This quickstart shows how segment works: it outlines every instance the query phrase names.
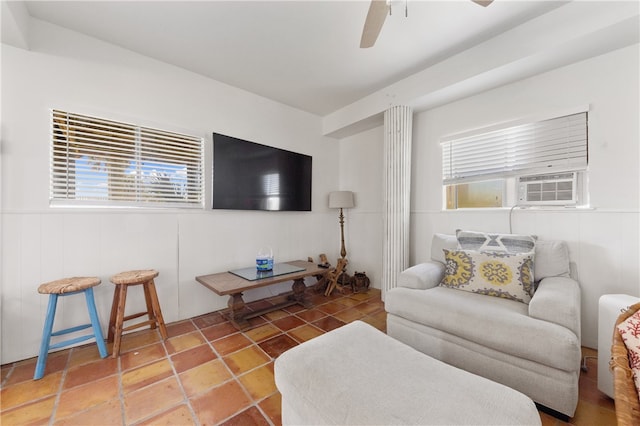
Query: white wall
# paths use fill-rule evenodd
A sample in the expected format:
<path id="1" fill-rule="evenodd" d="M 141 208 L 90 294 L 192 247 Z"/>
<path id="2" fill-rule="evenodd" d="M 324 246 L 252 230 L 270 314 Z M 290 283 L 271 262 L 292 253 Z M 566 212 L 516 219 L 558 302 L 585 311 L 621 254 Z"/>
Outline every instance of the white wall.
<path id="1" fill-rule="evenodd" d="M 1 147 L 2 267 L 2 309 L 1 364 L 37 355 L 48 298 L 37 293 L 39 283 L 74 275 L 100 276 L 103 284 L 96 288 L 97 305 L 104 330 L 109 317 L 113 289 L 109 276 L 128 269 L 153 268 L 161 272 L 156 282 L 165 321 L 170 322 L 225 308 L 228 297 L 219 297 L 196 282 L 195 276 L 251 265 L 260 246 L 271 244 L 277 261 L 304 259 L 324 252 L 335 260 L 339 250 L 339 234 L 334 211 L 327 208 L 327 194 L 339 187 L 339 142 L 321 135 L 321 118 L 52 25 L 33 19 L 29 51 L 2 44 L 2 143 Z M 49 108 L 57 108 L 205 136 L 210 163 L 211 132 L 219 132 L 313 156 L 313 187 L 312 212 L 241 212 L 229 211 L 60 209 L 48 207 Z M 87 318 L 83 298 L 64 298 L 57 316 L 56 328 L 75 325 Z M 248 301 L 285 291 L 288 287 L 273 287 L 246 292 L 245 297 Z M 130 312 L 141 310 L 144 298 L 133 290 L 126 306 Z"/>
<path id="2" fill-rule="evenodd" d="M 568 242 L 571 259 L 577 264 L 582 293 L 582 345 L 597 348 L 597 302 L 601 294 L 622 293 L 640 296 L 640 174 L 638 164 L 640 159 L 639 50 L 637 45 L 558 69 L 415 115 L 413 133 L 412 162 L 411 265 L 430 259 L 430 245 L 433 232 L 454 233 L 457 228 L 509 233 L 509 211 L 505 209 L 459 211 L 452 212 L 442 211 L 441 154 L 439 143 L 442 136 L 498 123 L 589 104 L 589 181 L 592 210 L 514 210 L 513 215 L 513 233 L 535 233 L 544 239 L 560 239 Z M 341 186 L 356 187 L 362 194 L 360 201 L 372 214 L 366 218 L 371 224 L 381 221 L 381 194 L 372 190 L 381 182 L 383 128 L 378 128 L 345 140 L 340 153 L 354 167 L 348 167 L 345 159 L 341 172 Z M 381 242 L 383 229 L 372 226 L 366 229 L 352 228 L 351 240 Z M 356 160 L 362 154 L 370 161 Z"/>
<path id="3" fill-rule="evenodd" d="M 341 189 L 354 191 L 355 195 L 355 208 L 347 210 L 345 214 L 345 242 L 349 260 L 348 271 L 351 275 L 356 271 L 366 273 L 375 288 L 381 288 L 382 272 L 382 194 L 383 176 L 382 172 L 383 156 L 383 142 L 381 129 L 373 129 L 342 140 L 340 146 L 340 171 Z"/>

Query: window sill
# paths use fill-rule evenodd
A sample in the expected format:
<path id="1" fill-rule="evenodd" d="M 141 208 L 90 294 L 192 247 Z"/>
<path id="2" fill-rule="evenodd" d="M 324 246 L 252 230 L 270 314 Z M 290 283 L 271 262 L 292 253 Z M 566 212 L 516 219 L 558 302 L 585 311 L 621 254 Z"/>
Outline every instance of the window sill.
<path id="1" fill-rule="evenodd" d="M 466 213 L 477 212 L 495 212 L 508 211 L 512 210 L 515 211 L 519 210 L 542 211 L 568 212 L 583 211 L 592 211 L 596 210 L 596 207 L 588 206 L 515 206 L 511 207 L 501 207 L 479 208 L 470 208 L 448 209 L 443 209 L 440 211 L 445 213 L 450 212 L 462 212 Z"/>

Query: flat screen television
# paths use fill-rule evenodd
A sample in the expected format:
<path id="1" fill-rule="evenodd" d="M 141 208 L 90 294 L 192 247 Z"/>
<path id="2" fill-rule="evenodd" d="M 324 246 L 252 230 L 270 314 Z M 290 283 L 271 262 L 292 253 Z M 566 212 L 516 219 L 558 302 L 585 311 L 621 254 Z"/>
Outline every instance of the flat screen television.
<path id="1" fill-rule="evenodd" d="M 312 157 L 307 155 L 276 148 L 232 137 L 213 132 L 213 184 L 212 209 L 285 211 L 311 211 L 312 169 Z"/>

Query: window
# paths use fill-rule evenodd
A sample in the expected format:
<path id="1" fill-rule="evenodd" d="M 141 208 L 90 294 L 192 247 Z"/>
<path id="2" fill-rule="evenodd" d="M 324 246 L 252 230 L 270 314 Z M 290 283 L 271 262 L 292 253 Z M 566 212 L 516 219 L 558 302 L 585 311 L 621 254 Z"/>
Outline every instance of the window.
<path id="1" fill-rule="evenodd" d="M 446 186 L 447 195 L 446 199 L 447 205 L 447 209 L 466 208 L 493 207 L 502 207 L 504 204 L 505 181 L 500 179 L 480 182 L 474 182 L 465 184 L 451 185 Z"/>
<path id="2" fill-rule="evenodd" d="M 50 203 L 55 205 L 118 206 L 158 207 L 184 207 L 201 208 L 203 204 L 203 156 L 204 138 L 154 129 L 83 115 L 53 110 L 51 124 Z"/>
<path id="3" fill-rule="evenodd" d="M 583 112 L 486 132 L 448 138 L 442 141 L 443 184 L 447 209 L 474 207 L 500 207 L 516 203 L 518 185 L 514 182 L 521 176 L 585 170 L 588 162 L 588 146 L 587 112 Z"/>

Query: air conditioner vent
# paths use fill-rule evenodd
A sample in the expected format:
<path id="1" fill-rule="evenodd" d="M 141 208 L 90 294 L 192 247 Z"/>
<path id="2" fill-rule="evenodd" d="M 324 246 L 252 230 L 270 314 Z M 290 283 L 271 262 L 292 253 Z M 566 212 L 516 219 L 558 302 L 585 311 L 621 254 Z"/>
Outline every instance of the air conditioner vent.
<path id="1" fill-rule="evenodd" d="M 576 172 L 563 173 L 531 176 L 522 176 L 518 178 L 518 204 L 523 205 L 575 205 L 577 201 L 576 198 Z"/>

